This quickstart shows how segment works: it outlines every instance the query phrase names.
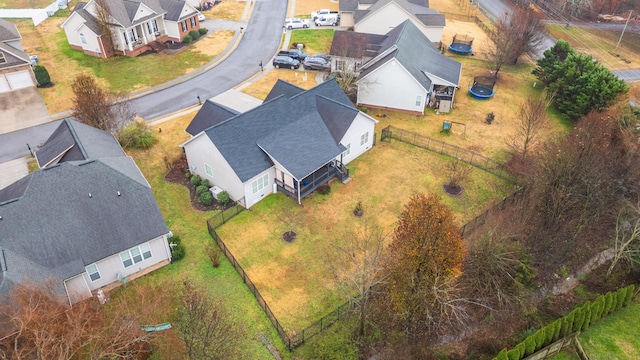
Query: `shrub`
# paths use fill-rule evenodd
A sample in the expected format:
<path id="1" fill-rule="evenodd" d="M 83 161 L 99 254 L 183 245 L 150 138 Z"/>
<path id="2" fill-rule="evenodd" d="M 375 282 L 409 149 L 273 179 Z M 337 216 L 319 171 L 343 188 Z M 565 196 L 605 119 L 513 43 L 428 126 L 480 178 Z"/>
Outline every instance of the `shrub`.
<path id="1" fill-rule="evenodd" d="M 554 323 L 554 334 L 553 341 L 557 341 L 560 337 L 562 323 L 562 319 L 557 319 Z"/>
<path id="2" fill-rule="evenodd" d="M 175 244 L 176 245 L 170 247 L 171 249 L 172 262 L 178 261 L 185 257 L 186 251 L 185 247 L 181 243 L 180 237 L 175 235 L 169 239 L 169 243 L 171 244 Z"/>
<path id="3" fill-rule="evenodd" d="M 534 338 L 534 336 L 530 336 L 526 338 L 524 342 L 525 346 L 525 356 L 527 356 L 533 354 L 535 351 L 537 346 L 536 345 L 536 341 L 532 338 Z"/>
<path id="4" fill-rule="evenodd" d="M 322 184 L 324 185 L 320 185 L 317 190 L 319 194 L 326 195 L 330 193 L 331 189 L 329 185 L 327 184 Z"/>
<path id="5" fill-rule="evenodd" d="M 627 306 L 631 301 L 633 297 L 635 289 L 635 286 L 633 285 L 629 285 L 626 289 L 626 295 L 623 304 L 623 306 Z"/>
<path id="6" fill-rule="evenodd" d="M 213 198 L 212 194 L 208 191 L 199 196 L 199 202 L 204 205 L 208 206 L 212 204 Z"/>
<path id="7" fill-rule="evenodd" d="M 580 331 L 584 322 L 584 313 L 582 309 L 581 308 L 577 308 L 573 310 L 574 316 L 574 321 L 572 329 L 573 333 L 574 332 Z"/>
<path id="8" fill-rule="evenodd" d="M 157 141 L 156 135 L 144 121 L 135 121 L 125 126 L 117 132 L 116 137 L 120 144 L 124 148 L 128 148 L 147 149 L 154 145 Z"/>
<path id="9" fill-rule="evenodd" d="M 49 73 L 45 67 L 40 65 L 36 65 L 34 69 L 34 72 L 38 86 L 43 86 L 47 85 L 51 82 Z"/>
<path id="10" fill-rule="evenodd" d="M 226 206 L 229 201 L 230 201 L 230 197 L 227 191 L 223 191 L 219 193 L 217 199 L 223 206 Z"/>
<path id="11" fill-rule="evenodd" d="M 507 350 L 508 349 L 504 348 L 498 354 L 495 359 L 498 360 L 509 360 L 509 358 L 507 354 Z"/>
<path id="12" fill-rule="evenodd" d="M 368 108 L 366 106 L 362 106 L 360 109 L 360 111 L 366 114 L 368 112 Z"/>
<path id="13" fill-rule="evenodd" d="M 207 33 L 208 31 L 208 29 L 206 28 L 200 28 L 198 31 L 200 35 L 203 35 Z"/>
<path id="14" fill-rule="evenodd" d="M 509 350 L 507 353 L 507 358 L 510 360 L 520 360 L 521 358 L 521 357 L 518 350 L 514 348 L 514 349 Z"/>
<path id="15" fill-rule="evenodd" d="M 220 265 L 220 259 L 221 255 L 216 246 L 211 243 L 208 243 L 205 248 L 205 251 L 211 262 L 213 267 L 217 269 Z"/>
<path id="16" fill-rule="evenodd" d="M 198 186 L 201 184 L 202 180 L 202 179 L 199 175 L 195 174 L 197 175 L 193 175 L 190 180 L 191 184 L 197 187 Z"/>
<path id="17" fill-rule="evenodd" d="M 605 295 L 605 306 L 603 311 L 603 315 L 606 315 L 610 313 L 614 307 L 614 304 L 613 293 L 609 292 Z"/>
<path id="18" fill-rule="evenodd" d="M 545 339 L 542 347 L 552 343 L 553 341 L 554 332 L 555 328 L 554 327 L 554 323 L 552 323 L 543 328 L 545 335 Z"/>
<path id="19" fill-rule="evenodd" d="M 209 188 L 211 187 L 210 183 L 208 179 L 202 179 L 200 185 L 203 186 L 207 186 L 205 187 Z"/>
<path id="20" fill-rule="evenodd" d="M 201 194 L 208 192 L 209 190 L 208 186 L 200 185 L 196 187 L 196 193 L 199 197 L 203 195 Z"/>
<path id="21" fill-rule="evenodd" d="M 183 38 L 183 42 L 187 44 L 191 43 L 193 40 L 193 38 L 189 35 L 187 35 Z"/>
<path id="22" fill-rule="evenodd" d="M 189 33 L 189 37 L 190 35 L 194 41 L 198 39 L 199 39 L 200 35 L 199 31 L 193 30 L 192 29 Z"/>
<path id="23" fill-rule="evenodd" d="M 592 312 L 591 311 L 591 304 L 588 300 L 582 307 L 584 314 L 584 321 L 580 330 L 584 331 L 588 329 L 591 323 Z"/>

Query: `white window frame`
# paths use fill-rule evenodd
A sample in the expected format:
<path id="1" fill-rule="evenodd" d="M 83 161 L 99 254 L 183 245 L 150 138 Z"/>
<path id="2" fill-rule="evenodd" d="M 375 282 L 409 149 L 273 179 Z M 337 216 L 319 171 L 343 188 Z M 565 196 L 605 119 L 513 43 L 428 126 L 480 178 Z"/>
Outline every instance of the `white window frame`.
<path id="1" fill-rule="evenodd" d="M 195 28 L 196 24 L 195 18 L 197 17 L 192 17 L 190 18 L 191 28 Z"/>
<path id="2" fill-rule="evenodd" d="M 80 33 L 79 35 L 81 43 L 83 44 L 87 44 L 86 38 L 84 34 L 85 33 Z"/>
<path id="3" fill-rule="evenodd" d="M 335 70 L 338 71 L 344 71 L 345 69 L 345 61 L 343 60 L 335 60 Z"/>
<path id="4" fill-rule="evenodd" d="M 350 153 L 350 143 L 346 145 L 346 150 L 341 154 L 344 156 L 348 156 Z"/>
<path id="5" fill-rule="evenodd" d="M 122 264 L 125 269 L 139 263 L 152 257 L 151 247 L 149 243 L 145 243 L 140 245 L 124 251 L 119 254 Z M 126 263 L 127 261 L 131 263 L 128 266 Z"/>
<path id="6" fill-rule="evenodd" d="M 264 174 L 255 180 L 251 182 L 252 194 L 255 194 L 267 187 L 269 186 L 269 176 L 268 174 Z"/>
<path id="7" fill-rule="evenodd" d="M 418 107 L 422 105 L 422 95 L 416 95 L 415 106 L 417 106 Z"/>
<path id="8" fill-rule="evenodd" d="M 181 24 L 182 32 L 186 32 L 188 30 L 186 20 L 182 21 Z"/>
<path id="9" fill-rule="evenodd" d="M 98 268 L 96 263 L 94 263 L 85 267 L 85 271 L 86 271 L 91 281 L 92 283 L 101 279 L 101 275 Z M 95 268 L 95 271 L 90 271 L 91 266 Z M 95 275 L 96 273 L 98 277 L 95 279 L 91 276 Z"/>
<path id="10" fill-rule="evenodd" d="M 367 144 L 368 142 L 368 136 L 369 132 L 365 132 L 365 133 L 361 135 L 361 142 L 360 144 L 361 146 Z"/>
<path id="11" fill-rule="evenodd" d="M 206 163 L 204 163 L 205 172 L 208 176 L 213 177 L 213 171 L 211 166 Z"/>
<path id="12" fill-rule="evenodd" d="M 148 29 L 150 34 L 154 33 L 158 31 L 157 27 L 157 23 L 156 20 L 153 20 L 147 23 L 147 25 Z"/>

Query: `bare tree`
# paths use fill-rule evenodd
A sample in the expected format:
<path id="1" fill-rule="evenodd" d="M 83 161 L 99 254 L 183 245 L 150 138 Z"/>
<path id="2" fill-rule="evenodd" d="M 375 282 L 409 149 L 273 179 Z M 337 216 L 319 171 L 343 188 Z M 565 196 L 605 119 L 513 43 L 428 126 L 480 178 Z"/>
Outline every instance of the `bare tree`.
<path id="1" fill-rule="evenodd" d="M 541 44 L 544 34 L 544 30 L 540 15 L 531 9 L 522 7 L 517 7 L 510 13 L 506 13 L 498 20 L 489 33 L 489 37 L 493 44 L 490 48 L 488 55 L 491 62 L 496 78 L 503 65 L 515 65 L 521 55 L 534 53 L 535 49 Z"/>
<path id="2" fill-rule="evenodd" d="M 383 271 L 382 262 L 385 241 L 387 236 L 378 225 L 366 219 L 361 224 L 357 224 L 351 232 L 344 236 L 341 243 L 337 245 L 335 257 L 331 261 L 336 278 L 339 286 L 350 299 L 358 310 L 359 314 L 359 328 L 358 332 L 361 337 L 365 335 L 365 326 L 368 314 L 368 304 L 378 290 L 379 285 L 383 283 L 386 277 Z"/>
<path id="3" fill-rule="evenodd" d="M 460 160 L 456 159 L 455 160 L 448 162 L 445 167 L 445 171 L 446 175 L 449 180 L 448 187 L 453 194 L 458 194 L 462 189 L 461 183 L 469 178 L 470 175 L 473 168 L 472 166 Z"/>
<path id="4" fill-rule="evenodd" d="M 607 272 L 608 276 L 621 261 L 633 268 L 640 266 L 640 200 L 635 204 L 627 202 L 625 207 L 619 212 L 616 223 L 614 246 L 614 256 Z"/>
<path id="5" fill-rule="evenodd" d="M 224 310 L 221 304 L 212 299 L 205 290 L 197 287 L 189 281 L 185 281 L 181 310 L 182 314 L 176 325 L 179 335 L 185 346 L 186 355 L 188 359 L 229 359 L 240 358 L 239 348 L 235 342 L 244 335 L 239 326 Z"/>
<path id="6" fill-rule="evenodd" d="M 288 230 L 283 233 L 283 238 L 289 236 L 290 241 L 294 240 L 297 235 L 295 229 L 300 223 L 304 217 L 304 213 L 297 208 L 290 207 L 285 205 L 276 215 L 279 220 L 286 226 Z"/>
<path id="7" fill-rule="evenodd" d="M 530 150 L 536 146 L 540 139 L 542 131 L 548 127 L 548 123 L 546 113 L 547 108 L 550 104 L 550 100 L 543 96 L 529 97 L 522 105 L 519 111 L 519 115 L 516 123 L 515 134 L 507 139 L 507 144 L 520 156 L 522 160 L 525 160 Z"/>
<path id="8" fill-rule="evenodd" d="M 114 36 L 113 31 L 111 25 L 114 21 L 112 20 L 111 11 L 108 4 L 107 0 L 95 0 L 96 12 L 95 16 L 100 30 L 100 33 L 105 49 L 113 49 L 114 45 L 113 36 Z"/>
<path id="9" fill-rule="evenodd" d="M 107 131 L 113 132 L 132 121 L 134 117 L 134 112 L 130 104 L 126 99 L 107 92 L 99 86 L 93 77 L 85 74 L 81 74 L 76 77 L 72 84 L 72 90 L 74 94 L 73 103 L 73 116 L 81 122 L 88 125 Z"/>

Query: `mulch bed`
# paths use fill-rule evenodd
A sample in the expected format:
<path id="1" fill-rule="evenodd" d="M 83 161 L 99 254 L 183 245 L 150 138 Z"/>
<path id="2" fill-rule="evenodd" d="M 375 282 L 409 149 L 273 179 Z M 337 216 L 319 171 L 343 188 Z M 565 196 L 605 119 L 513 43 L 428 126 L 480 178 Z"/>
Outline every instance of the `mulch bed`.
<path id="1" fill-rule="evenodd" d="M 443 183 L 443 188 L 448 195 L 456 197 L 461 195 L 464 191 L 464 188 L 461 186 L 451 186 L 450 183 L 445 183 L 444 185 Z"/>
<path id="2" fill-rule="evenodd" d="M 171 170 L 169 170 L 165 176 L 165 180 L 169 182 L 182 185 L 186 187 L 190 190 L 190 199 L 192 207 L 200 211 L 224 210 L 232 207 L 236 204 L 232 201 L 228 201 L 226 208 L 214 198 L 211 205 L 205 205 L 199 202 L 195 187 L 189 180 L 186 162 L 186 158 L 180 157 L 173 162 Z"/>
<path id="3" fill-rule="evenodd" d="M 287 231 L 282 234 L 282 239 L 287 242 L 289 243 L 293 242 L 296 238 L 297 237 L 297 233 L 293 231 Z"/>

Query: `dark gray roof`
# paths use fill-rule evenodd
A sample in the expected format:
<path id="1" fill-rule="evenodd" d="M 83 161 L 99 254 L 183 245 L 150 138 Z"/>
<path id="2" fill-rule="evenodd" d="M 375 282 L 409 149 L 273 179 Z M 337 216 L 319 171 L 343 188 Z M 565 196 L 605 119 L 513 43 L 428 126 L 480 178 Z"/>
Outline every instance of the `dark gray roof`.
<path id="1" fill-rule="evenodd" d="M 350 12 L 355 11 L 358 7 L 359 0 L 340 0 L 339 3 L 339 11 L 344 12 Z"/>
<path id="2" fill-rule="evenodd" d="M 44 144 L 36 153 L 36 158 L 41 167 L 45 166 L 51 162 L 55 163 L 60 162 L 94 159 L 127 156 L 113 136 L 108 132 L 100 130 L 79 122 L 70 118 L 65 118 L 54 132 Z"/>
<path id="3" fill-rule="evenodd" d="M 322 96 L 317 96 L 316 101 L 316 105 L 318 113 L 324 121 L 325 125 L 331 134 L 335 142 L 339 143 L 344 136 L 354 118 L 356 117 L 359 111 L 351 106 L 347 106 Z"/>
<path id="4" fill-rule="evenodd" d="M 193 136 L 208 128 L 228 119 L 239 114 L 240 113 L 213 101 L 207 100 L 190 123 L 186 129 L 186 132 Z"/>
<path id="5" fill-rule="evenodd" d="M 31 177 L 28 175 L 16 181 L 10 185 L 4 188 L 0 189 L 0 203 L 12 200 L 21 197 L 24 193 L 28 185 Z"/>
<path id="6" fill-rule="evenodd" d="M 381 46 L 380 44 L 386 39 L 386 35 L 371 34 L 354 32 L 355 31 L 335 31 L 330 51 L 330 55 L 358 59 L 365 57 L 372 57 L 376 55 Z"/>
<path id="7" fill-rule="evenodd" d="M 162 7 L 166 12 L 165 19 L 172 21 L 179 21 L 187 17 L 192 16 L 196 12 L 190 12 L 183 15 L 182 11 L 187 3 L 184 1 L 168 0 L 159 0 Z"/>
<path id="8" fill-rule="evenodd" d="M 0 247 L 27 260 L 61 279 L 82 273 L 85 266 L 165 234 L 169 232 L 152 193 L 149 187 L 138 182 L 100 161 L 88 161 L 80 163 L 63 163 L 31 173 L 28 185 L 19 198 L 0 203 Z M 10 273 L 13 264 L 6 264 Z M 134 163 L 130 158 L 123 157 L 127 161 Z M 8 187 L 16 186 L 25 187 L 16 183 Z"/>
<path id="9" fill-rule="evenodd" d="M 353 105 L 334 80 L 330 80 L 290 98 L 280 96 L 253 109 L 207 129 L 205 133 L 216 146 L 243 183 L 274 165 L 258 144 L 262 147 L 298 179 L 307 175 L 309 169 L 315 170 L 340 153 L 338 145 L 318 111 L 318 96 L 330 99 L 352 114 L 357 114 Z M 321 108 L 328 112 L 329 106 L 321 102 Z M 344 118 L 351 123 L 356 115 L 349 119 Z M 338 128 L 334 123 L 329 125 Z"/>
<path id="10" fill-rule="evenodd" d="M 88 27 L 93 33 L 97 35 L 101 35 L 102 31 L 98 22 L 96 18 L 86 10 L 82 8 L 78 9 L 78 6 L 76 6 L 76 10 L 73 10 L 85 20 L 84 25 Z"/>
<path id="11" fill-rule="evenodd" d="M 264 101 L 265 103 L 279 96 L 283 95 L 287 98 L 290 98 L 296 95 L 305 91 L 304 89 L 280 79 L 278 79 L 266 97 Z"/>
<path id="12" fill-rule="evenodd" d="M 445 26 L 445 16 L 436 10 L 428 8 L 428 1 L 412 0 L 414 1 L 406 0 L 379 0 L 367 10 L 357 10 L 354 14 L 354 20 L 356 24 L 370 14 L 383 7 L 392 1 L 404 9 L 409 13 L 415 15 L 425 26 Z"/>
<path id="13" fill-rule="evenodd" d="M 5 42 L 15 40 L 19 40 L 21 37 L 16 25 L 13 23 L 3 19 L 0 19 L 0 42 Z"/>
<path id="14" fill-rule="evenodd" d="M 459 87 L 461 63 L 442 55 L 429 39 L 409 20 L 406 20 L 387 34 L 387 38 L 382 43 L 381 54 L 388 50 L 390 52 L 381 59 L 374 59 L 372 63 L 365 64 L 365 68 L 360 75 L 361 79 L 393 58 L 400 62 L 409 72 L 425 89 L 429 89 L 431 83 L 439 85 L 448 85 L 439 80 L 442 79 Z"/>
<path id="15" fill-rule="evenodd" d="M 112 17 L 121 25 L 125 27 L 130 27 L 133 25 L 141 23 L 157 15 L 151 15 L 134 21 L 135 16 L 142 3 L 144 4 L 157 14 L 160 15 L 164 13 L 164 11 L 158 0 L 106 0 Z"/>
<path id="16" fill-rule="evenodd" d="M 30 60 L 28 55 L 23 51 L 2 42 L 0 42 L 0 51 L 4 56 L 6 62 L 0 63 L 0 68 L 11 67 L 21 65 L 30 64 Z"/>

